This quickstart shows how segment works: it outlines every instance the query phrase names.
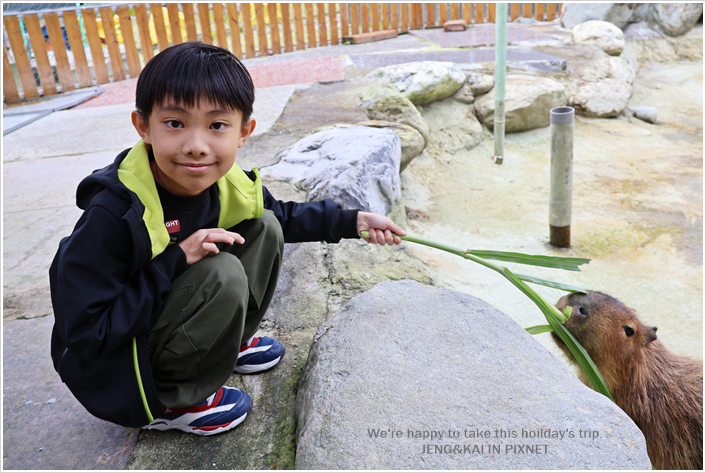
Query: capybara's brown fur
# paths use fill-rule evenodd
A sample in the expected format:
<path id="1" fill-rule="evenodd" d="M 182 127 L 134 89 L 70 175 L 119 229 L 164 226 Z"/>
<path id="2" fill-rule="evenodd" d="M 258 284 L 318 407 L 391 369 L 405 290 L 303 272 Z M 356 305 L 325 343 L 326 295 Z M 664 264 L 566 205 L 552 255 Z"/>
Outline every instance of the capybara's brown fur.
<path id="1" fill-rule="evenodd" d="M 611 296 L 598 292 L 590 291 L 586 294 L 575 293 L 561 298 L 556 307 L 562 311 L 568 306 L 572 307 L 571 315 L 564 325 L 585 349 L 595 363 L 616 403 L 635 422 L 646 438 L 648 454 L 654 467 L 658 469 L 703 469 L 703 362 L 670 352 L 657 338 L 657 328 L 648 326 L 641 322 L 636 312 Z M 575 362 L 568 349 L 556 334 L 552 334 L 559 347 Z M 583 381 L 591 387 L 589 380 L 581 372 Z"/>

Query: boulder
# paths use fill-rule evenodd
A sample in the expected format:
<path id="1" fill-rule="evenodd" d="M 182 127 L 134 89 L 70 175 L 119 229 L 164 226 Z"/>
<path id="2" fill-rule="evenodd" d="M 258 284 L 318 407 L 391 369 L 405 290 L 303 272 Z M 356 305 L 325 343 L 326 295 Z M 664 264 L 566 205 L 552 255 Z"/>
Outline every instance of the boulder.
<path id="1" fill-rule="evenodd" d="M 472 89 L 471 84 L 466 83 L 452 95 L 452 98 L 457 101 L 466 104 L 470 104 L 474 102 L 475 96 Z"/>
<path id="2" fill-rule="evenodd" d="M 367 76 L 380 80 L 385 86 L 394 88 L 416 105 L 423 105 L 448 97 L 458 90 L 467 81 L 464 73 L 456 64 L 449 62 L 423 61 L 385 67 L 374 70 Z"/>
<path id="3" fill-rule="evenodd" d="M 570 370 L 509 317 L 473 296 L 405 280 L 381 283 L 350 301 L 317 332 L 297 393 L 296 469 L 314 469 L 501 470 L 585 469 L 589 470 L 646 469 L 650 467 L 644 436 L 630 418 L 609 399 L 583 385 Z"/>
<path id="4" fill-rule="evenodd" d="M 401 143 L 401 155 L 399 172 L 403 171 L 413 159 L 421 154 L 425 147 L 425 141 L 422 135 L 414 128 L 406 124 L 376 120 L 371 120 L 357 123 L 358 126 L 367 126 L 377 128 L 382 128 L 389 129 L 397 133 Z"/>
<path id="5" fill-rule="evenodd" d="M 629 63 L 622 57 L 609 57 L 609 70 L 608 77 L 619 79 L 629 84 L 633 83 L 637 73 L 637 67 Z"/>
<path id="6" fill-rule="evenodd" d="M 505 131 L 509 133 L 549 126 L 549 112 L 552 108 L 565 105 L 566 99 L 563 85 L 555 80 L 538 76 L 520 75 L 507 75 L 506 80 L 505 103 Z M 477 98 L 474 103 L 476 116 L 488 129 L 493 129 L 495 102 L 495 90 Z"/>
<path id="7" fill-rule="evenodd" d="M 697 22 L 703 13 L 703 3 L 654 3 L 650 5 L 651 19 L 668 35 L 673 37 L 682 35 L 689 31 Z"/>
<path id="8" fill-rule="evenodd" d="M 417 130 L 423 136 L 426 145 L 429 139 L 429 129 L 427 124 L 422 117 L 419 111 L 412 102 L 401 94 L 396 89 L 372 87 L 365 91 L 362 96 L 362 105 L 366 110 L 368 118 L 372 120 L 377 120 L 395 122 L 408 125 Z"/>
<path id="9" fill-rule="evenodd" d="M 622 30 L 610 22 L 595 20 L 590 20 L 575 26 L 572 30 L 572 36 L 574 44 L 581 44 L 597 46 L 611 56 L 619 56 L 624 49 L 626 44 L 624 39 Z"/>
<path id="10" fill-rule="evenodd" d="M 401 187 L 399 173 L 401 149 L 399 136 L 392 130 L 355 126 L 347 128 L 336 128 L 311 134 L 278 154 L 279 163 L 261 169 L 262 176 L 287 182 L 297 188 L 306 190 L 308 201 L 332 199 L 339 203 L 346 209 L 357 209 L 387 215 L 401 202 Z"/>
<path id="11" fill-rule="evenodd" d="M 422 114 L 430 129 L 430 141 L 426 149 L 429 156 L 436 157 L 446 154 L 453 154 L 460 150 L 473 148 L 483 140 L 484 135 L 482 126 L 476 117 L 473 106 L 458 101 L 451 97 L 446 99 L 432 103 L 424 107 Z"/>
<path id="12" fill-rule="evenodd" d="M 594 82 L 589 82 L 579 87 L 576 93 L 571 100 L 570 106 L 573 106 L 579 114 L 590 117 L 603 118 L 609 118 L 618 116 L 626 107 L 629 100 L 632 94 L 632 86 L 621 79 L 611 78 L 607 78 Z"/>
<path id="13" fill-rule="evenodd" d="M 590 20 L 597 20 L 609 22 L 622 29 L 630 22 L 636 10 L 640 4 L 630 3 L 562 3 L 560 21 L 563 28 L 572 29 L 577 25 Z"/>
<path id="14" fill-rule="evenodd" d="M 494 86 L 494 76 L 485 74 L 479 74 L 471 72 L 467 74 L 467 83 L 471 86 L 471 90 L 474 95 L 477 96 L 485 94 L 491 90 Z"/>

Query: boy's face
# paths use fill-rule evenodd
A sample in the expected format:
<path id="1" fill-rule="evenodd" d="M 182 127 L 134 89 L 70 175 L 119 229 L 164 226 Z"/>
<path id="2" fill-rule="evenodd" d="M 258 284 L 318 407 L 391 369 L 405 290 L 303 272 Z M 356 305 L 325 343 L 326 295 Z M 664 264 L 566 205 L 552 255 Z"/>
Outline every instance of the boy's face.
<path id="1" fill-rule="evenodd" d="M 235 162 L 237 149 L 245 143 L 255 128 L 255 120 L 251 118 L 247 123 L 242 124 L 242 115 L 240 111 L 223 109 L 202 99 L 197 106 L 189 107 L 182 104 L 166 103 L 154 108 L 146 123 L 142 117 L 136 110 L 132 115 L 133 125 L 145 143 L 151 145 L 155 160 L 152 164 L 152 171 L 157 182 L 168 191 L 178 196 L 196 196 L 208 188 L 229 171 Z"/>

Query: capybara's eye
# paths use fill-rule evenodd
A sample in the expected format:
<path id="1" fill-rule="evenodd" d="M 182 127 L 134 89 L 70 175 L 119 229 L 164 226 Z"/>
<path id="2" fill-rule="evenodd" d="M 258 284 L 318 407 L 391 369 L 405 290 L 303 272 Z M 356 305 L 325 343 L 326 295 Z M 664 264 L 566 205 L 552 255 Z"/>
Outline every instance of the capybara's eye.
<path id="1" fill-rule="evenodd" d="M 583 316 L 588 316 L 588 311 L 582 306 L 581 306 L 577 309 L 579 310 L 579 314 Z"/>
<path id="2" fill-rule="evenodd" d="M 624 330 L 625 330 L 625 334 L 629 337 L 633 336 L 635 332 L 631 327 L 627 326 L 623 326 Z"/>

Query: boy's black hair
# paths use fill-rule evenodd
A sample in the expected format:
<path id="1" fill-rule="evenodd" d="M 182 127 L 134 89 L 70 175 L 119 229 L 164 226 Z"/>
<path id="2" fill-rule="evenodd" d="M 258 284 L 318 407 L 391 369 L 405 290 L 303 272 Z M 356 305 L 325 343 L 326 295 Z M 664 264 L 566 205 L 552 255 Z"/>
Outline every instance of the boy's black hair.
<path id="1" fill-rule="evenodd" d="M 199 42 L 187 42 L 172 46 L 162 51 L 149 61 L 139 76 L 136 91 L 136 108 L 146 122 L 154 107 L 171 102 L 191 107 L 199 104 L 202 99 L 229 110 L 237 110 L 242 113 L 244 126 L 252 114 L 254 98 L 254 86 L 248 71 L 238 58 L 227 49 Z"/>

